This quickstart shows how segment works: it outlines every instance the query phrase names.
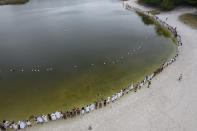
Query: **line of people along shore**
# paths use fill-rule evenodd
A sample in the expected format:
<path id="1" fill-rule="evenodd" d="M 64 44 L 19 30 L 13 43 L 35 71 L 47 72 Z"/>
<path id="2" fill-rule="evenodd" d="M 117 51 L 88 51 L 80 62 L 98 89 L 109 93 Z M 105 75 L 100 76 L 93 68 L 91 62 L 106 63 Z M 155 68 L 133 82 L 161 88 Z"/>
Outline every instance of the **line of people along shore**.
<path id="1" fill-rule="evenodd" d="M 168 61 L 164 63 L 157 69 L 151 74 L 147 76 L 140 82 L 138 82 L 134 87 L 134 84 L 129 85 L 127 88 L 123 89 L 118 92 L 114 94 L 110 97 L 110 96 L 103 100 L 97 101 L 96 102 L 89 105 L 87 105 L 81 108 L 73 108 L 72 110 L 68 111 L 57 111 L 54 113 L 49 114 L 45 115 L 37 116 L 33 116 L 33 115 L 29 117 L 29 120 L 20 121 L 16 122 L 14 121 L 10 122 L 4 119 L 2 123 L 0 123 L 0 129 L 3 130 L 10 128 L 14 130 L 24 129 L 33 125 L 38 124 L 48 123 L 50 121 L 54 121 L 62 119 L 69 119 L 78 116 L 84 115 L 94 111 L 95 110 L 105 107 L 111 103 L 113 103 L 120 98 L 125 95 L 132 91 L 136 92 L 140 89 L 145 85 L 147 84 L 148 89 L 150 87 L 152 78 L 154 77 L 163 71 L 164 67 L 165 68 L 176 60 L 179 55 L 180 51 L 180 47 L 182 46 L 181 37 L 182 36 L 178 35 L 176 28 L 174 28 L 158 18 L 157 16 L 153 15 L 148 12 L 145 12 L 139 9 L 134 8 L 129 5 L 126 5 L 127 10 L 128 9 L 137 10 L 152 18 L 161 25 L 173 33 L 174 37 L 176 37 L 176 38 L 178 42 L 178 48 L 175 56 Z"/>

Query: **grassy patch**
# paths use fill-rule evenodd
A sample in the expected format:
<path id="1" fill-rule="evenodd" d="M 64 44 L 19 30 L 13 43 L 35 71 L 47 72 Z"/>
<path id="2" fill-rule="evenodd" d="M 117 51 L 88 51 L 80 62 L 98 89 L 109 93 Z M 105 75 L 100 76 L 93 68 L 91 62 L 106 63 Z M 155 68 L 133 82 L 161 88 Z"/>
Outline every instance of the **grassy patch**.
<path id="1" fill-rule="evenodd" d="M 148 12 L 154 15 L 156 15 L 160 14 L 160 12 L 156 10 L 152 10 L 148 11 Z"/>
<path id="2" fill-rule="evenodd" d="M 179 20 L 185 24 L 186 24 L 192 27 L 193 28 L 197 29 L 197 14 L 186 13 L 186 14 L 181 15 L 179 16 Z"/>
<path id="3" fill-rule="evenodd" d="M 0 0 L 0 5 L 4 5 L 17 4 L 24 4 L 30 1 L 28 0 Z"/>

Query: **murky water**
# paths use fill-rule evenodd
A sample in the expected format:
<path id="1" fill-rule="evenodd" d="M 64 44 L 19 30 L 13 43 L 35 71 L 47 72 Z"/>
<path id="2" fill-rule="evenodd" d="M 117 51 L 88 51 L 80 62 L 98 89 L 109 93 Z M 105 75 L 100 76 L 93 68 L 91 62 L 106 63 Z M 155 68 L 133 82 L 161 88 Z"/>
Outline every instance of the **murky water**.
<path id="1" fill-rule="evenodd" d="M 32 115 L 38 115 L 63 109 L 68 109 L 81 106 L 112 94 L 117 91 L 128 86 L 132 82 L 136 82 L 155 69 L 171 56 L 174 52 L 176 47 L 172 40 L 161 35 L 158 30 L 154 25 L 147 25 L 143 23 L 140 16 L 133 12 L 128 11 L 123 8 L 124 4 L 118 0 L 38 0 L 32 0 L 25 5 L 9 6 L 0 6 L 0 91 L 0 120 L 4 119 L 11 120 L 25 119 Z"/>

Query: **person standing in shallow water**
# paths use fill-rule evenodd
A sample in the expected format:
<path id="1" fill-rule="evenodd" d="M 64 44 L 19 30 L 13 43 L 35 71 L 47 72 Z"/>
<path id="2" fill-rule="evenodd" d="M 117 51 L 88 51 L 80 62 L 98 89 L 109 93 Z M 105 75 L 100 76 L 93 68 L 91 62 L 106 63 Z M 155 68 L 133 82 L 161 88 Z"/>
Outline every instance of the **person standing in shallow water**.
<path id="1" fill-rule="evenodd" d="M 106 106 L 107 102 L 107 100 L 104 100 L 104 106 Z"/>
<path id="2" fill-rule="evenodd" d="M 99 108 L 102 108 L 102 102 L 100 100 L 99 104 Z"/>
<path id="3" fill-rule="evenodd" d="M 98 102 L 96 100 L 95 105 L 95 109 L 99 108 L 98 107 Z"/>

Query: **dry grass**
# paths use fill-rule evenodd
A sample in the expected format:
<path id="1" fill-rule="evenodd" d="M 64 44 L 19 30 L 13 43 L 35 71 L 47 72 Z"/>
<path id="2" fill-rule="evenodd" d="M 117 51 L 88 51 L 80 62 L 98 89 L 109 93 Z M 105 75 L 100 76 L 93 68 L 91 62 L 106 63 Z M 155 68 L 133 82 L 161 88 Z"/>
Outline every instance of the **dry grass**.
<path id="1" fill-rule="evenodd" d="M 197 14 L 187 13 L 179 16 L 180 21 L 192 27 L 193 28 L 197 29 Z"/>
<path id="2" fill-rule="evenodd" d="M 160 12 L 156 10 L 151 10 L 148 12 L 154 15 L 156 15 L 160 14 Z"/>

